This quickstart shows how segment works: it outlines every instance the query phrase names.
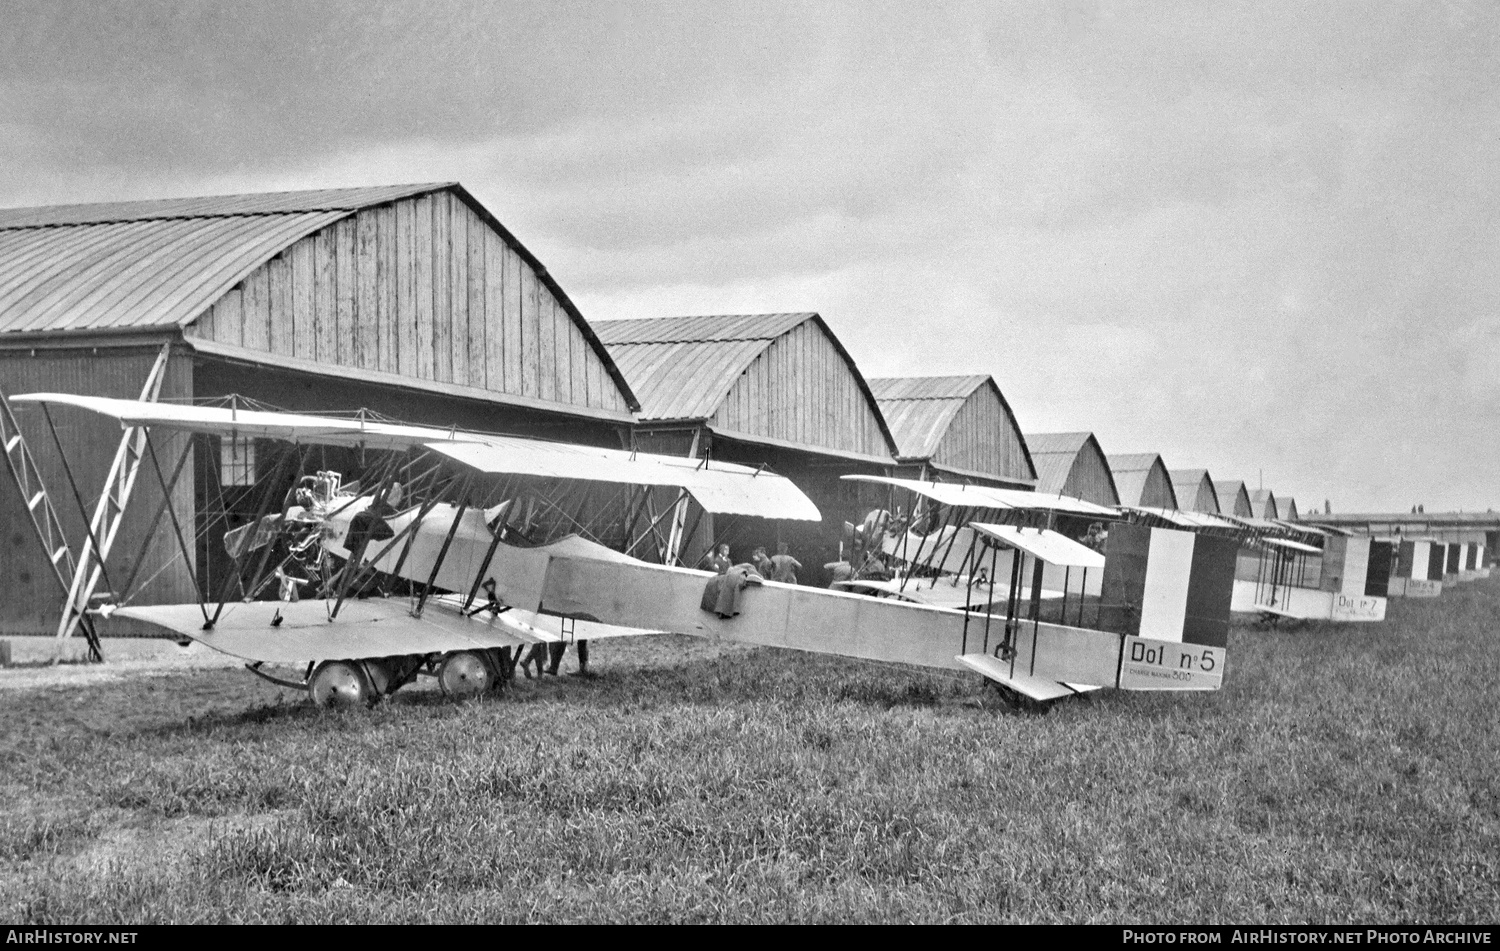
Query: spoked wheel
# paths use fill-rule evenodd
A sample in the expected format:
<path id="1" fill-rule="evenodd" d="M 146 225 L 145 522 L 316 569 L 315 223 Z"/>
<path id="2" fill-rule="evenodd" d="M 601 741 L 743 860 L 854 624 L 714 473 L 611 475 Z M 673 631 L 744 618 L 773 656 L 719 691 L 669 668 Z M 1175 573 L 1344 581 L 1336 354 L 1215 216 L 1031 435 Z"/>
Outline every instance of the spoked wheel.
<path id="1" fill-rule="evenodd" d="M 478 651 L 459 651 L 443 656 L 437 674 L 439 684 L 444 694 L 451 699 L 467 699 L 481 695 L 492 687 L 495 681 L 495 676 L 488 661 Z"/>
<path id="2" fill-rule="evenodd" d="M 320 707 L 341 707 L 370 706 L 376 701 L 377 695 L 361 665 L 356 661 L 323 661 L 314 671 L 309 681 L 309 692 L 315 704 Z"/>

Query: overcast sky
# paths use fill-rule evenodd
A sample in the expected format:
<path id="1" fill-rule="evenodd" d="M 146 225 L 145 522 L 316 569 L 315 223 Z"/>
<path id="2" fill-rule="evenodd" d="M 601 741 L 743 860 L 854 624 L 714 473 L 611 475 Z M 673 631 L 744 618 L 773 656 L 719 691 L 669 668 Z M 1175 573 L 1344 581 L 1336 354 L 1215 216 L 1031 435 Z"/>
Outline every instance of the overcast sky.
<path id="1" fill-rule="evenodd" d="M 1160 451 L 1171 468 L 1199 467 L 1295 496 L 1304 509 L 1481 509 L 1500 504 L 1500 10 L 1491 0 L 1122 2 L 686 3 L 186 3 L 0 2 L 0 206 L 458 179 L 540 257 L 590 319 L 815 309 L 825 317 L 867 375 L 993 373 L 1026 431 L 1093 430 L 1108 453 Z"/>

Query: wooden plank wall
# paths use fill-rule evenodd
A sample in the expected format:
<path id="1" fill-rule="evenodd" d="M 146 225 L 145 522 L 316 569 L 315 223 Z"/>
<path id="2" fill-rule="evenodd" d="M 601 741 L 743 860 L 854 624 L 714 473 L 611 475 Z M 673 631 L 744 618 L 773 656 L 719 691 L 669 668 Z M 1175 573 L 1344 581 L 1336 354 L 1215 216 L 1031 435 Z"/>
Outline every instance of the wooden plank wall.
<path id="1" fill-rule="evenodd" d="M 347 367 L 381 371 L 574 406 L 625 411 L 626 402 L 579 327 L 516 250 L 451 192 L 436 192 L 361 211 L 303 239 L 255 271 L 206 312 L 187 332 L 205 339 Z"/>
<path id="2" fill-rule="evenodd" d="M 1061 494 L 1070 496 L 1103 505 L 1118 505 L 1119 501 L 1110 477 L 1107 460 L 1099 450 L 1096 442 L 1089 440 L 1084 443 L 1075 460 Z"/>
<path id="3" fill-rule="evenodd" d="M 1177 508 L 1169 474 L 1158 456 L 1148 473 L 1139 504 L 1144 506 L 1164 508 Z"/>
<path id="4" fill-rule="evenodd" d="M 1028 479 L 1033 477 L 1022 449 L 1022 436 L 1004 405 L 991 387 L 984 385 L 974 391 L 954 416 L 933 457 L 934 464 L 993 474 L 1000 478 Z"/>
<path id="5" fill-rule="evenodd" d="M 1217 498 L 1213 491 L 1211 480 L 1206 475 L 1198 481 L 1196 500 L 1192 507 L 1192 511 L 1214 514 L 1218 514 L 1219 510 Z M 1182 503 L 1187 500 L 1178 500 Z"/>
<path id="6" fill-rule="evenodd" d="M 123 524 L 108 561 L 109 581 L 101 580 L 100 591 L 129 581 L 146 534 L 153 539 L 139 560 L 134 604 L 193 602 L 195 598 L 192 563 L 183 561 L 169 517 L 151 520 L 161 500 L 161 488 L 148 458 L 139 473 Z M 45 391 L 136 399 L 159 351 L 155 348 L 123 348 L 15 350 L 0 352 L 0 373 L 10 394 Z M 0 591 L 0 634 L 54 634 L 64 599 L 28 522 L 24 506 L 7 472 L 0 477 Z M 123 433 L 118 422 L 69 406 L 50 409 L 72 473 L 91 515 Z M 62 461 L 39 406 L 15 403 L 16 415 L 71 546 L 77 551 L 86 536 L 87 519 L 71 491 Z M 159 398 L 164 401 L 187 401 L 193 394 L 193 369 L 189 356 L 177 352 L 170 360 Z M 194 525 L 193 459 L 173 490 L 173 507 L 187 532 Z M 167 479 L 189 437 L 156 431 L 151 437 Z"/>
<path id="7" fill-rule="evenodd" d="M 832 342 L 813 320 L 807 320 L 775 341 L 748 368 L 732 388 L 712 420 L 714 426 L 749 434 L 784 440 L 813 448 L 825 448 L 887 457 L 891 452 L 881 431 L 879 413 Z"/>

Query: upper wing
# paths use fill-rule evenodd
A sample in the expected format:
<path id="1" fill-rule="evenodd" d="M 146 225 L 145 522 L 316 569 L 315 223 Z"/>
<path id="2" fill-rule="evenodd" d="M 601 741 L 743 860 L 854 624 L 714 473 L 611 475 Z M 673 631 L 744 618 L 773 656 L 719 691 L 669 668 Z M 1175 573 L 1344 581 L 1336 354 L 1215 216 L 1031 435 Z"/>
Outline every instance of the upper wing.
<path id="1" fill-rule="evenodd" d="M 980 534 L 994 541 L 1027 553 L 1047 563 L 1068 568 L 1101 569 L 1106 565 L 1104 555 L 1055 531 L 975 522 L 970 526 Z"/>
<path id="2" fill-rule="evenodd" d="M 1114 509 L 1071 497 L 1035 492 L 973 485 L 927 482 L 889 477 L 862 475 L 843 475 L 841 479 L 891 485 L 917 493 L 944 505 L 1002 510 L 1025 509 L 1041 509 L 1094 517 L 1119 518 L 1119 513 Z"/>
<path id="3" fill-rule="evenodd" d="M 362 420 L 265 411 L 159 403 L 71 394 L 33 393 L 11 397 L 13 404 L 30 402 L 73 406 L 119 420 L 123 426 L 139 426 L 241 438 L 267 438 L 293 442 L 354 447 L 362 445 L 374 449 L 404 449 L 417 447 L 429 441 L 473 438 L 470 434 L 438 429 Z"/>
<path id="4" fill-rule="evenodd" d="M 780 519 L 818 521 L 821 517 L 817 507 L 787 478 L 739 465 L 567 444 L 546 443 L 511 437 L 485 437 L 480 441 L 428 443 L 426 447 L 481 472 L 531 475 L 637 485 L 676 487 L 684 489 L 708 512 Z"/>
<path id="5" fill-rule="evenodd" d="M 301 443 L 399 450 L 421 448 L 434 451 L 480 472 L 686 489 L 707 512 L 792 520 L 818 521 L 822 517 L 810 499 L 785 477 L 740 465 L 511 437 L 362 420 L 265 411 L 166 404 L 68 394 L 36 393 L 13 396 L 12 401 L 74 406 L 119 420 L 123 426 L 141 426 L 240 438 L 255 437 Z"/>
<path id="6" fill-rule="evenodd" d="M 1188 511 L 1145 506 L 1121 506 L 1126 509 L 1153 515 L 1169 523 L 1186 529 L 1201 528 L 1217 528 L 1243 532 L 1244 526 L 1234 521 L 1213 515 Z"/>

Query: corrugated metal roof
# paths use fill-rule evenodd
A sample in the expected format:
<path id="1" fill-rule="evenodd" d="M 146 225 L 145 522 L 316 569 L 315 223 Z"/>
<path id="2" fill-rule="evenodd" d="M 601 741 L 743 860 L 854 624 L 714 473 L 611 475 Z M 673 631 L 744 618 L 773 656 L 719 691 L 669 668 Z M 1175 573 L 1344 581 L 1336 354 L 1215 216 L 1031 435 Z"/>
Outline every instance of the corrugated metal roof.
<path id="1" fill-rule="evenodd" d="M 604 321 L 592 324 L 641 403 L 640 418 L 651 420 L 705 419 L 712 417 L 738 378 L 773 341 L 818 315 L 809 312 L 753 315 L 714 315 Z"/>
<path id="2" fill-rule="evenodd" d="M 992 378 L 986 375 L 874 378 L 868 380 L 871 389 L 878 400 L 966 400 L 977 389 Z"/>
<path id="3" fill-rule="evenodd" d="M 761 339 L 623 344 L 609 343 L 606 336 L 606 344 L 614 361 L 641 402 L 641 418 L 652 420 L 707 419 L 713 416 L 735 382 L 751 363 L 771 345 L 771 339 Z"/>
<path id="4" fill-rule="evenodd" d="M 593 322 L 601 340 L 610 345 L 621 344 L 698 343 L 739 341 L 773 341 L 816 315 L 812 312 L 747 315 L 719 315 L 655 318 L 635 320 L 606 320 Z"/>
<path id="5" fill-rule="evenodd" d="M 935 456 L 954 419 L 978 389 L 988 384 L 993 387 L 1005 417 L 1014 429 L 1025 469 L 1035 472 L 1026 440 L 1015 423 L 1014 415 L 998 384 L 987 374 L 952 376 L 875 378 L 868 381 L 897 444 L 899 459 L 930 460 Z M 1010 478 L 997 472 L 995 478 Z"/>
<path id="6" fill-rule="evenodd" d="M 946 433 L 954 417 L 962 408 L 966 400 L 962 398 L 947 399 L 879 400 L 879 406 L 897 442 L 898 457 L 904 459 L 930 459 L 936 452 L 938 444 Z"/>
<path id="7" fill-rule="evenodd" d="M 1032 457 L 1037 474 L 1038 491 L 1059 494 L 1066 483 L 1076 458 L 1076 454 L 1058 453 L 1041 453 L 1033 451 Z"/>
<path id="8" fill-rule="evenodd" d="M 1210 484 L 1212 482 L 1207 469 L 1181 469 L 1179 470 L 1169 470 L 1169 475 L 1174 483 L 1183 482 L 1198 482 L 1205 478 L 1210 478 Z"/>
<path id="9" fill-rule="evenodd" d="M 1025 436 L 1028 446 L 1034 455 L 1041 453 L 1067 453 L 1075 456 L 1092 436 L 1090 432 L 1069 432 L 1065 433 L 1047 433 L 1037 434 L 1029 433 Z"/>
<path id="10" fill-rule="evenodd" d="M 811 320 L 829 340 L 868 401 L 889 451 L 894 457 L 896 444 L 867 382 L 840 341 L 816 312 L 745 315 L 707 315 L 629 320 L 597 321 L 592 325 L 640 403 L 641 420 L 707 420 L 712 418 L 746 369 L 777 340 Z"/>
<path id="11" fill-rule="evenodd" d="M 135 330 L 177 327 L 191 322 L 250 272 L 298 240 L 360 209 L 453 186 L 424 184 L 7 209 L 0 209 L 0 333 Z"/>
<path id="12" fill-rule="evenodd" d="M 876 378 L 868 381 L 897 443 L 899 457 L 909 459 L 930 459 L 936 452 L 953 419 L 976 389 L 988 382 L 990 377 L 983 375 L 961 376 Z"/>
<path id="13" fill-rule="evenodd" d="M 121 221 L 97 224 L 0 230 L 0 332 L 67 331 L 180 326 L 194 319 L 257 266 L 297 240 L 336 221 L 349 212 L 327 211 L 287 214 Z"/>
<path id="14" fill-rule="evenodd" d="M 46 206 L 0 209 L 0 229 L 42 227 L 113 222 L 249 215 L 282 214 L 315 211 L 351 211 L 450 187 L 457 183 L 434 183 L 218 196 L 210 196 L 125 202 Z"/>
<path id="15" fill-rule="evenodd" d="M 495 230 L 532 269 L 577 325 L 632 411 L 638 408 L 638 400 L 597 334 L 542 263 L 458 183 L 432 183 L 188 198 L 130 202 L 0 209 L 0 333 L 137 330 L 182 326 L 196 319 L 207 307 L 260 265 L 302 238 L 360 210 L 432 192 L 451 191 Z"/>
<path id="16" fill-rule="evenodd" d="M 1159 454 L 1153 453 L 1140 453 L 1136 454 L 1112 454 L 1108 456 L 1108 461 L 1113 472 L 1117 475 L 1123 471 L 1133 471 L 1148 470 L 1161 458 Z"/>
<path id="17" fill-rule="evenodd" d="M 1029 449 L 1037 474 L 1039 492 L 1060 493 L 1070 474 L 1078 454 L 1090 436 L 1088 432 L 1073 433 L 1025 434 L 1024 438 Z"/>
<path id="18" fill-rule="evenodd" d="M 1091 442 L 1103 465 L 1106 478 L 1115 497 L 1119 499 L 1119 492 L 1109 468 L 1109 463 L 1091 432 L 1069 432 L 1059 433 L 1025 434 L 1024 438 L 1028 447 L 1037 472 L 1038 483 L 1037 491 L 1062 494 L 1079 456 Z"/>

